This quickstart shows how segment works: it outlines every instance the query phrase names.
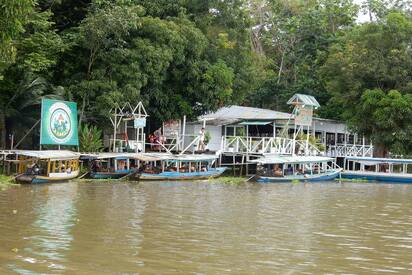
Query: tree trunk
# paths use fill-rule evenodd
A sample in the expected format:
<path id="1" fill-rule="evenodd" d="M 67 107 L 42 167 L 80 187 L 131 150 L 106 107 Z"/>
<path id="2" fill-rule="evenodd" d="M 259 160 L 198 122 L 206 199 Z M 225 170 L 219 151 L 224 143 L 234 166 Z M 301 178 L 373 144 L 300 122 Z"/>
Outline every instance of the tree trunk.
<path id="1" fill-rule="evenodd" d="M 82 123 L 82 122 L 84 119 L 84 115 L 86 103 L 86 95 L 83 96 L 83 97 L 81 109 L 79 119 L 78 131 L 80 131 Z"/>
<path id="2" fill-rule="evenodd" d="M 98 48 L 96 48 L 90 50 L 89 60 L 87 68 L 86 76 L 86 80 L 89 81 L 90 81 L 91 77 L 91 72 L 92 68 L 96 55 Z M 78 131 L 80 131 L 82 123 L 84 119 L 85 114 L 85 109 L 88 98 L 87 99 L 88 94 L 87 90 L 86 92 L 83 96 L 82 100 L 82 104 L 80 112 L 79 120 Z"/>
<path id="3" fill-rule="evenodd" d="M 260 31 L 261 30 L 253 30 L 252 28 L 251 33 L 252 50 L 260 56 L 264 56 L 264 52 L 263 47 L 261 43 L 259 35 Z"/>
<path id="4" fill-rule="evenodd" d="M 374 157 L 379 157 L 383 158 L 388 157 L 388 148 L 386 146 L 379 144 L 374 144 Z"/>
<path id="5" fill-rule="evenodd" d="M 368 11 L 370 22 L 373 22 L 372 9 L 372 5 L 371 0 L 369 0 L 368 3 Z"/>
<path id="6" fill-rule="evenodd" d="M 278 73 L 278 77 L 277 81 L 278 85 L 280 82 L 281 76 L 283 69 L 284 62 L 285 52 L 287 50 L 284 50 L 282 54 L 281 61 Z"/>
<path id="7" fill-rule="evenodd" d="M 4 110 L 0 110 L 0 149 L 6 149 L 6 120 Z"/>

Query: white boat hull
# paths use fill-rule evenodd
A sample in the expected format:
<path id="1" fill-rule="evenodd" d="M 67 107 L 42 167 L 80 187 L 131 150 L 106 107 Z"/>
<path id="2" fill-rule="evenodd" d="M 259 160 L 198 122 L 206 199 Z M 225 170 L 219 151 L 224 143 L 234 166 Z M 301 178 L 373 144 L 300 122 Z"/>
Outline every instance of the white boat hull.
<path id="1" fill-rule="evenodd" d="M 333 169 L 335 170 L 331 170 L 324 173 L 316 174 L 295 175 L 280 177 L 270 177 L 258 176 L 257 178 L 257 182 L 289 182 L 296 181 L 307 182 L 320 181 L 324 181 L 333 180 L 338 177 L 342 170 L 343 169 Z"/>

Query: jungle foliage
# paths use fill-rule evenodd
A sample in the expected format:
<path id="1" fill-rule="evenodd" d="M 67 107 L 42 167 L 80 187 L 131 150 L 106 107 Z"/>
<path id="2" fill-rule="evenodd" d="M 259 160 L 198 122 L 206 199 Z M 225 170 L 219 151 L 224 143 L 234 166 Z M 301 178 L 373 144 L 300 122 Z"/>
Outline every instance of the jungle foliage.
<path id="1" fill-rule="evenodd" d="M 239 104 L 288 111 L 286 101 L 294 92 L 315 95 L 322 106 L 317 115 L 346 120 L 352 128 L 369 137 L 385 151 L 404 153 L 411 152 L 411 98 L 412 32 L 411 5 L 409 0 L 365 0 L 362 5 L 356 5 L 353 0 L 104 0 L 32 0 L 12 1 L 0 0 L 0 149 L 8 144 L 7 136 L 11 133 L 22 136 L 39 115 L 39 100 L 43 97 L 54 97 L 78 102 L 80 125 L 94 125 L 103 130 L 110 125 L 107 118 L 110 108 L 128 101 L 143 101 L 153 121 L 179 118 L 186 114 L 189 119 L 227 104 Z M 359 11 L 370 19 L 366 22 L 357 22 Z"/>
<path id="2" fill-rule="evenodd" d="M 83 152 L 101 152 L 103 149 L 102 130 L 98 129 L 97 126 L 91 125 L 83 124 L 79 132 L 79 137 L 80 151 Z"/>

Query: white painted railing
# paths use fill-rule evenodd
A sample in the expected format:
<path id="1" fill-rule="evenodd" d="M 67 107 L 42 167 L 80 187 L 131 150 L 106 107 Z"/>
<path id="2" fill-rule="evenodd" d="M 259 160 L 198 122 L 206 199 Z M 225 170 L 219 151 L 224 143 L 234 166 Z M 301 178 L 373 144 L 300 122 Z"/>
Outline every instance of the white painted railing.
<path id="1" fill-rule="evenodd" d="M 294 153 L 300 155 L 323 155 L 324 153 L 320 151 L 314 146 L 305 140 L 296 140 L 284 138 L 276 137 L 252 137 L 230 136 L 223 136 L 221 143 L 221 151 L 225 153 L 237 153 L 260 154 L 267 154 L 271 153 L 273 154 L 292 155 L 294 151 Z"/>
<path id="2" fill-rule="evenodd" d="M 373 146 L 371 145 L 363 145 L 343 144 L 340 144 L 336 145 L 329 145 L 327 150 L 326 153 L 327 156 L 334 157 L 357 156 L 361 156 L 372 157 L 373 155 Z"/>

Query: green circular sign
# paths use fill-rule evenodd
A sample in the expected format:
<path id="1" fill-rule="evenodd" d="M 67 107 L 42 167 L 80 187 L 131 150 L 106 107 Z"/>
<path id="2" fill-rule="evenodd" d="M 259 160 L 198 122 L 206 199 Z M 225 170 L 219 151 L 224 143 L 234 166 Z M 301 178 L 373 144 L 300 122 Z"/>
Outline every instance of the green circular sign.
<path id="1" fill-rule="evenodd" d="M 53 111 L 50 118 L 50 129 L 52 134 L 57 140 L 61 140 L 62 141 L 70 134 L 71 130 L 71 125 L 70 116 L 67 112 L 67 111 L 62 108 L 58 108 Z"/>

